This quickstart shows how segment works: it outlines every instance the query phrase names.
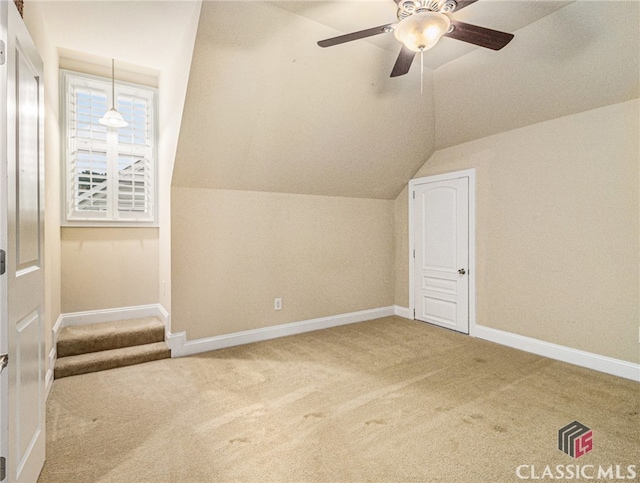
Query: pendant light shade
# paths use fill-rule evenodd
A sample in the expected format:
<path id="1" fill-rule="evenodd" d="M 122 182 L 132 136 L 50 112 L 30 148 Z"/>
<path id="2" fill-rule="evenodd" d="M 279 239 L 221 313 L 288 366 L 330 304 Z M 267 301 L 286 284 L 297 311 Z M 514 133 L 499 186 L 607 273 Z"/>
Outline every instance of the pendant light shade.
<path id="1" fill-rule="evenodd" d="M 126 127 L 128 124 L 123 118 L 121 114 L 113 107 L 107 111 L 104 116 L 100 119 L 100 123 L 108 127 L 113 127 L 117 128 L 122 127 Z"/>
<path id="2" fill-rule="evenodd" d="M 115 109 L 115 91 L 114 68 L 114 59 L 112 59 L 112 107 L 104 115 L 99 121 L 102 124 L 108 127 L 120 128 L 121 127 L 126 127 L 128 124 L 123 118 L 121 114 Z"/>
<path id="3" fill-rule="evenodd" d="M 422 52 L 433 47 L 438 41 L 448 30 L 450 26 L 450 20 L 446 15 L 436 12 L 421 12 L 402 19 L 394 30 L 394 36 L 409 49 L 415 52 Z"/>

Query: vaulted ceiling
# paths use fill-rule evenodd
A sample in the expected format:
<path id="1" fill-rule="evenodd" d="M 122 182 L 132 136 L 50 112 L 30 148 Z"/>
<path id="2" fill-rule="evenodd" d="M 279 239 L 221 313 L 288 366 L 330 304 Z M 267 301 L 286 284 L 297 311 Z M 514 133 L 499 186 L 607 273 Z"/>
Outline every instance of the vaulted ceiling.
<path id="1" fill-rule="evenodd" d="M 389 0 L 382 2 L 203 2 L 173 178 L 174 186 L 265 191 L 393 199 L 436 149 L 638 96 L 639 16 L 638 2 L 479 1 L 454 15 L 456 19 L 514 33 L 516 38 L 503 50 L 495 52 L 445 38 L 427 54 L 422 81 L 418 55 L 408 76 L 388 78 L 400 47 L 391 33 L 322 50 L 316 44 L 317 40 L 394 21 L 396 4 Z"/>
<path id="2" fill-rule="evenodd" d="M 318 40 L 391 22 L 396 18 L 393 0 L 265 2 L 203 0 L 197 32 L 172 184 L 179 186 L 393 199 L 435 150 L 531 124 L 638 97 L 640 62 L 640 1 L 481 0 L 452 15 L 459 20 L 516 34 L 513 42 L 497 53 L 444 37 L 425 57 L 422 77 L 418 55 L 408 76 L 388 78 L 400 47 L 391 33 L 322 50 L 315 44 Z M 152 74 L 170 68 L 176 56 L 191 54 L 177 49 L 193 9 L 194 1 L 142 1 L 88 0 L 69 2 L 45 0 L 43 10 L 51 39 L 65 51 L 96 56 L 107 62 L 112 56 L 128 64 L 129 69 Z"/>

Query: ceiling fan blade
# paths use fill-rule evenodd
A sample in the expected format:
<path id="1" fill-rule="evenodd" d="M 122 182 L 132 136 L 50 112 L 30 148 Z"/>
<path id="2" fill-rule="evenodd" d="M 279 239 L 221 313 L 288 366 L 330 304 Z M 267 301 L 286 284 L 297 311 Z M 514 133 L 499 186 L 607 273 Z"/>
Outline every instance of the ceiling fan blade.
<path id="1" fill-rule="evenodd" d="M 457 12 L 462 9 L 478 1 L 479 0 L 456 0 L 456 7 L 453 11 L 453 12 Z"/>
<path id="2" fill-rule="evenodd" d="M 415 57 L 415 53 L 403 45 L 395 64 L 391 73 L 390 77 L 395 77 L 407 74 Z"/>
<path id="3" fill-rule="evenodd" d="M 368 29 L 347 34 L 327 39 L 317 42 L 320 47 L 328 47 L 376 35 L 385 33 L 390 31 L 391 24 L 387 24 L 381 26 Z"/>
<path id="4" fill-rule="evenodd" d="M 454 28 L 453 31 L 444 34 L 444 36 L 494 50 L 499 50 L 506 46 L 513 38 L 513 34 L 503 32 L 465 23 L 451 19 L 451 24 Z"/>

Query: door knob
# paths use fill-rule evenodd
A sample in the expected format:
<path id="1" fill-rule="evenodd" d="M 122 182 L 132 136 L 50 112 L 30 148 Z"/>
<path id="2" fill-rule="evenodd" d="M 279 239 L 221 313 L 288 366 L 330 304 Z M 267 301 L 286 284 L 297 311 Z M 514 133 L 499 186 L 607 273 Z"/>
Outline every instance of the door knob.
<path id="1" fill-rule="evenodd" d="M 467 272 L 466 271 L 463 267 L 462 269 L 459 269 L 458 272 L 459 274 L 463 275 Z"/>

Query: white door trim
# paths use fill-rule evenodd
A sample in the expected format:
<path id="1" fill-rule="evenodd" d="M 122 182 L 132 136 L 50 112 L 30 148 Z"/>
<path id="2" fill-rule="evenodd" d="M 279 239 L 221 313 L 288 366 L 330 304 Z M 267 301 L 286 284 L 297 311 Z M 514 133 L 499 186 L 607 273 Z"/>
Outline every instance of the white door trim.
<path id="1" fill-rule="evenodd" d="M 8 252 L 8 238 L 7 207 L 8 203 L 7 170 L 7 85 L 6 81 L 7 73 L 7 64 L 5 56 L 5 61 L 0 67 L 0 126 L 0 249 Z M 0 377 L 0 456 L 8 458 L 8 369 L 4 369 Z M 7 304 L 8 300 L 7 283 L 7 273 L 0 277 L 0 354 L 8 353 L 8 317 Z M 8 43 L 8 2 L 0 1 L 0 38 L 5 49 Z"/>
<path id="2" fill-rule="evenodd" d="M 443 174 L 413 179 L 409 181 L 408 190 L 408 208 L 409 256 L 409 310 L 413 319 L 415 312 L 414 287 L 415 281 L 414 252 L 415 246 L 414 205 L 414 193 L 416 186 L 433 182 L 444 181 L 466 177 L 469 181 L 468 185 L 469 193 L 469 266 L 468 270 L 469 284 L 469 336 L 475 336 L 476 322 L 476 260 L 475 241 L 476 219 L 475 168 Z"/>

